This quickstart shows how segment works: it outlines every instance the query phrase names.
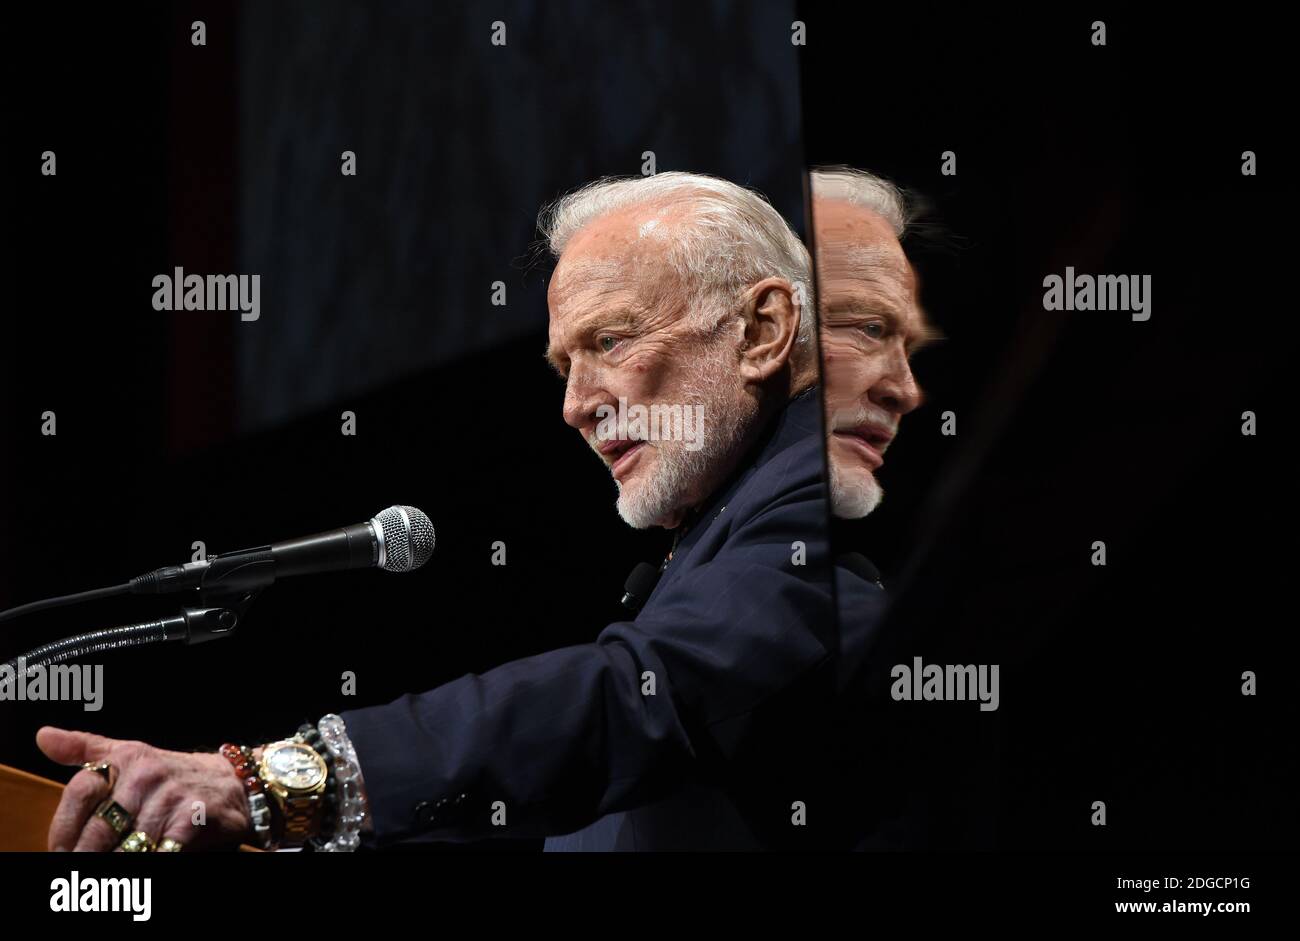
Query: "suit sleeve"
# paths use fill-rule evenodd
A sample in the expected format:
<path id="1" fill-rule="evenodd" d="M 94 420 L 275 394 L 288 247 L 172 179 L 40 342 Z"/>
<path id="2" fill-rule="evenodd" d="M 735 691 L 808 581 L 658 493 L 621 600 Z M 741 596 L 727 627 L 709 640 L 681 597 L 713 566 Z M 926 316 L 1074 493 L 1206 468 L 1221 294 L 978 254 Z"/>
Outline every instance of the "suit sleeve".
<path id="1" fill-rule="evenodd" d="M 531 837 L 572 832 L 607 814 L 654 801 L 690 779 L 712 780 L 745 739 L 746 716 L 830 657 L 834 629 L 824 537 L 824 503 L 818 481 L 802 480 L 733 528 L 711 558 L 662 586 L 651 607 L 636 620 L 609 625 L 593 643 L 559 649 L 463 677 L 425 693 L 405 695 L 388 704 L 341 713 L 363 768 L 375 833 L 370 842 L 380 845 L 409 839 L 466 840 L 496 836 Z M 797 565 L 792 542 L 805 541 L 807 556 Z"/>

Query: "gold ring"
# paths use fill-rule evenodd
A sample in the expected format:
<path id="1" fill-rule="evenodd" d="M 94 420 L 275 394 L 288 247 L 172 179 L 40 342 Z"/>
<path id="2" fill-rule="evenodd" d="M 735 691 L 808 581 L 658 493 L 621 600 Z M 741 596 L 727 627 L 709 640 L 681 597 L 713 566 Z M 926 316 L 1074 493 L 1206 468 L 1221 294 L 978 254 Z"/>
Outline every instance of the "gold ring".
<path id="1" fill-rule="evenodd" d="M 93 814 L 105 821 L 113 830 L 119 838 L 128 832 L 132 825 L 132 815 L 110 797 L 102 801 Z"/>
<path id="2" fill-rule="evenodd" d="M 179 841 L 171 838 L 165 838 L 158 843 L 155 851 L 172 853 L 181 852 L 183 848 L 183 844 Z"/>
<path id="3" fill-rule="evenodd" d="M 123 852 L 153 852 L 156 847 L 153 840 L 143 831 L 137 830 L 126 837 L 118 847 L 116 851 Z"/>
<path id="4" fill-rule="evenodd" d="M 108 762 L 87 762 L 82 764 L 82 769 L 91 771 L 100 775 L 110 786 L 111 791 L 112 781 L 113 765 Z"/>

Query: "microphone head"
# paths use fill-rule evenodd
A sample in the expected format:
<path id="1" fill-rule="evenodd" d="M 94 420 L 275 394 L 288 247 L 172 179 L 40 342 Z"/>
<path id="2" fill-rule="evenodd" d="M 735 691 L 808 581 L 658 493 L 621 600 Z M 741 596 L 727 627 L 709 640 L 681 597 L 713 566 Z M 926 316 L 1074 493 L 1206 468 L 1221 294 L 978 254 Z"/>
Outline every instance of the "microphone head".
<path id="1" fill-rule="evenodd" d="M 380 546 L 380 559 L 378 567 L 390 572 L 408 572 L 423 566 L 431 556 L 435 545 L 435 531 L 427 515 L 417 508 L 406 506 L 393 506 L 384 510 L 371 520 Z"/>
<path id="2" fill-rule="evenodd" d="M 649 563 L 641 562 L 631 572 L 625 584 L 625 592 L 620 603 L 625 607 L 634 612 L 639 612 L 657 585 L 661 575 L 657 568 Z"/>
<path id="3" fill-rule="evenodd" d="M 659 572 L 655 566 L 646 562 L 641 562 L 636 565 L 625 582 L 625 591 L 641 597 L 647 597 L 656 586 L 659 579 Z"/>

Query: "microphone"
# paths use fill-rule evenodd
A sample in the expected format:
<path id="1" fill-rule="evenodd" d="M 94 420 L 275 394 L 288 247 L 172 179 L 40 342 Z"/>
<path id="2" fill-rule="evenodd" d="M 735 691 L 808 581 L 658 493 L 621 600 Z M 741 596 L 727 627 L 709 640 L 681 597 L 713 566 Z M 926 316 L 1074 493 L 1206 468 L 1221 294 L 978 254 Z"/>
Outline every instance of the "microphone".
<path id="1" fill-rule="evenodd" d="M 198 588 L 229 593 L 252 591 L 273 583 L 276 578 L 362 568 L 377 568 L 392 572 L 409 572 L 426 564 L 435 546 L 435 530 L 426 514 L 415 507 L 393 505 L 366 522 L 274 544 L 215 556 L 205 561 L 163 567 L 130 580 L 131 594 L 162 594 Z"/>
<path id="2" fill-rule="evenodd" d="M 660 571 L 650 563 L 641 562 L 632 570 L 625 583 L 625 592 L 620 602 L 624 607 L 636 614 L 642 608 L 659 581 Z"/>

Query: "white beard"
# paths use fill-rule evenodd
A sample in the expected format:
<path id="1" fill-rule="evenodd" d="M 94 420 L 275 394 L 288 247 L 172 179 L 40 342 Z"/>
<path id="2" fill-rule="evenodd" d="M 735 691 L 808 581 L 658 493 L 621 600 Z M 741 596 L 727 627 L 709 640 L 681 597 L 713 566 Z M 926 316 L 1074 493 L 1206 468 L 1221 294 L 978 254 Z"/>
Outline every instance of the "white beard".
<path id="1" fill-rule="evenodd" d="M 621 518 L 631 527 L 641 529 L 662 525 L 696 498 L 706 496 L 692 491 L 733 454 L 758 414 L 757 403 L 740 398 L 736 393 L 740 380 L 724 349 L 707 356 L 683 389 L 683 406 L 704 405 L 700 447 L 693 451 L 687 449 L 684 441 L 651 441 L 643 447 L 655 449 L 655 466 L 639 479 L 616 483 L 619 492 L 616 508 Z"/>
<path id="2" fill-rule="evenodd" d="M 855 519 L 867 516 L 877 508 L 883 499 L 883 490 L 871 469 L 861 466 L 841 467 L 831 457 L 828 451 L 831 504 L 833 515 L 846 519 Z M 897 418 L 869 404 L 859 404 L 837 410 L 828 420 L 828 430 L 833 433 L 838 430 L 853 428 L 871 421 L 897 431 Z"/>
<path id="3" fill-rule="evenodd" d="M 830 467 L 830 491 L 833 513 L 840 518 L 855 519 L 867 516 L 878 507 L 883 497 L 883 490 L 871 471 L 864 468 L 856 468 L 846 473 L 840 470 L 832 461 Z"/>

